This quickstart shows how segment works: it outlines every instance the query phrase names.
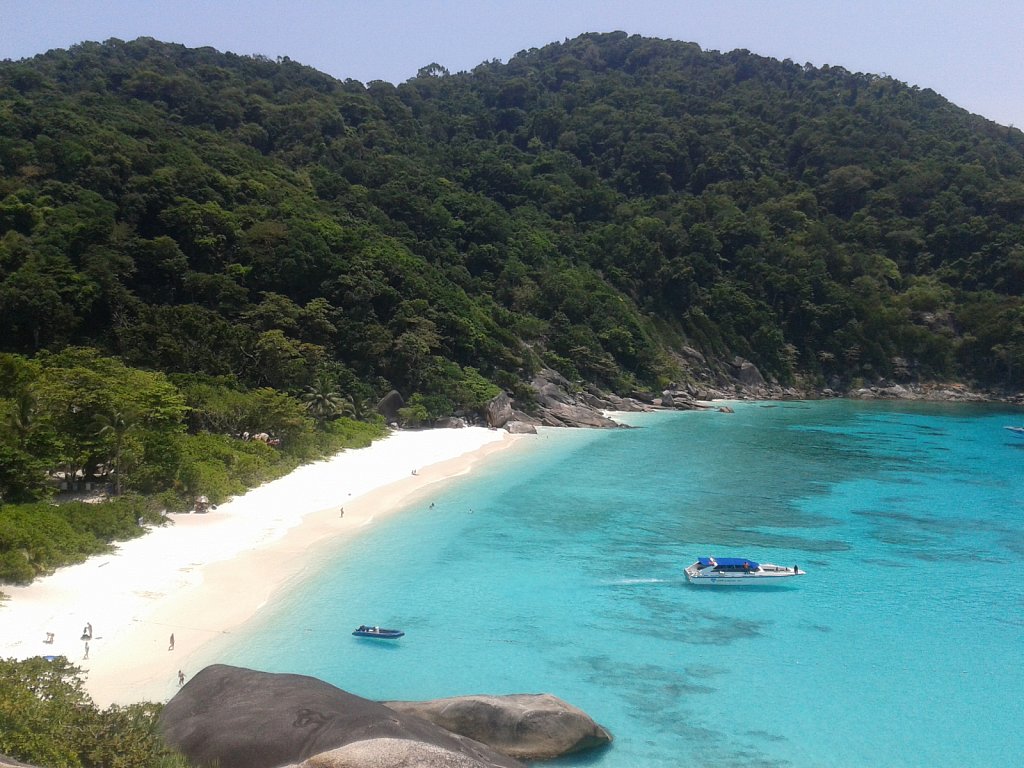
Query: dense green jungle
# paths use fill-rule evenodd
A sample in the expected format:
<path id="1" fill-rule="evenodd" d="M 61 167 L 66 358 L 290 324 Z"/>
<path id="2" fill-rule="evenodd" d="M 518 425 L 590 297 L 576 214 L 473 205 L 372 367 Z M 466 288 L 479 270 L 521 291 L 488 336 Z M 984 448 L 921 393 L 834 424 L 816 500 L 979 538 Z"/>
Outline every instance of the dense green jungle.
<path id="1" fill-rule="evenodd" d="M 453 74 L 433 63 L 405 83 L 341 81 L 293 61 L 189 48 L 148 39 L 86 44 L 0 65 L 0 482 L 0 580 L 23 581 L 138 528 L 137 522 L 206 494 L 214 502 L 317 456 L 374 439 L 386 428 L 372 413 L 379 397 L 395 389 L 405 398 L 402 421 L 417 426 L 449 414 L 474 414 L 502 390 L 529 412 L 531 375 L 542 367 L 617 394 L 658 390 L 694 376 L 695 350 L 712 370 L 739 356 L 754 363 L 769 382 L 808 390 L 876 382 L 958 381 L 990 390 L 1020 390 L 1024 368 L 1024 133 L 970 114 L 936 94 L 884 77 L 761 57 L 746 51 L 704 52 L 698 45 L 614 33 L 589 34 Z M 47 502 L 54 492 L 93 479 L 110 486 L 109 516 Z M 246 431 L 272 440 L 243 441 Z"/>
<path id="2" fill-rule="evenodd" d="M 532 374 L 544 367 L 616 394 L 649 392 L 702 375 L 710 382 L 737 356 L 753 362 L 770 383 L 802 389 L 952 380 L 992 392 L 1019 391 L 1024 383 L 1024 133 L 969 114 L 938 95 L 886 77 L 615 33 L 586 35 L 454 74 L 433 63 L 405 83 L 340 81 L 291 60 L 191 49 L 150 39 L 86 44 L 0 65 L 0 583 L 21 583 L 100 551 L 206 496 L 213 504 L 314 458 L 369 442 L 386 431 L 374 405 L 392 389 L 403 395 L 402 422 L 419 426 L 451 413 L 473 415 L 502 390 L 529 412 Z M 43 766 L 180 765 L 155 735 L 153 705 L 97 710 L 84 692 L 77 667 L 38 659 L 0 661 L 0 751 Z M 94 483 L 107 490 L 105 504 L 68 500 Z"/>

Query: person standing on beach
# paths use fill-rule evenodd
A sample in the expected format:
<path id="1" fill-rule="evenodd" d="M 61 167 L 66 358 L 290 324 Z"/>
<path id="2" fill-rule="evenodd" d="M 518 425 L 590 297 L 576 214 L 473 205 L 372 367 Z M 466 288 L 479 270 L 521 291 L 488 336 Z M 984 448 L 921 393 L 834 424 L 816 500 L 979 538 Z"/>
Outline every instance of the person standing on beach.
<path id="1" fill-rule="evenodd" d="M 175 643 L 174 635 L 173 632 L 170 636 L 169 641 L 169 645 L 168 650 L 173 652 Z"/>
<path id="2" fill-rule="evenodd" d="M 183 672 L 180 670 L 178 672 L 178 683 L 179 687 L 183 686 L 185 680 L 185 676 Z"/>
<path id="3" fill-rule="evenodd" d="M 89 643 L 87 640 L 84 645 L 84 654 L 83 659 L 88 661 L 89 657 Z"/>

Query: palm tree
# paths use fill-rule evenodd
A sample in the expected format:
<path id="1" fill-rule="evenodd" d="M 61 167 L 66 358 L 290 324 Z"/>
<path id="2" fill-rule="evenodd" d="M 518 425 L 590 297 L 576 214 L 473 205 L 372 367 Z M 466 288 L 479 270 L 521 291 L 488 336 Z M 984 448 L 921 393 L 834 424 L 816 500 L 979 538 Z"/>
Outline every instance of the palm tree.
<path id="1" fill-rule="evenodd" d="M 313 384 L 306 386 L 301 398 L 306 404 L 306 409 L 321 427 L 329 419 L 351 409 L 351 401 L 341 393 L 337 391 L 334 383 L 328 376 L 320 375 Z"/>
<path id="2" fill-rule="evenodd" d="M 108 414 L 97 414 L 96 421 L 99 426 L 97 435 L 112 434 L 114 439 L 113 464 L 115 483 L 115 495 L 120 495 L 122 488 L 122 451 L 125 439 L 129 432 L 137 426 L 138 417 L 132 412 L 115 409 Z"/>
<path id="3" fill-rule="evenodd" d="M 375 409 L 376 402 L 371 399 L 355 395 L 350 400 L 350 414 L 352 418 L 358 421 L 364 421 Z"/>

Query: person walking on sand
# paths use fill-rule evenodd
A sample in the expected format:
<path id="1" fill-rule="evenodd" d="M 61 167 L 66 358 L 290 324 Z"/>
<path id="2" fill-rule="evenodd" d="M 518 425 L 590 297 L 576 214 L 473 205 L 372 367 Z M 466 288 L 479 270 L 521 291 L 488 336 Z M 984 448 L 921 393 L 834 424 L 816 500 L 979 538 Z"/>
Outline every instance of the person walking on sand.
<path id="1" fill-rule="evenodd" d="M 185 681 L 185 677 L 184 673 L 180 670 L 178 672 L 178 683 L 179 687 L 183 686 L 183 685 Z"/>
<path id="2" fill-rule="evenodd" d="M 169 645 L 168 650 L 170 651 L 174 651 L 175 641 L 173 632 L 170 636 L 169 641 Z"/>
<path id="3" fill-rule="evenodd" d="M 89 643 L 87 640 L 84 645 L 84 654 L 83 659 L 88 661 L 89 657 Z"/>

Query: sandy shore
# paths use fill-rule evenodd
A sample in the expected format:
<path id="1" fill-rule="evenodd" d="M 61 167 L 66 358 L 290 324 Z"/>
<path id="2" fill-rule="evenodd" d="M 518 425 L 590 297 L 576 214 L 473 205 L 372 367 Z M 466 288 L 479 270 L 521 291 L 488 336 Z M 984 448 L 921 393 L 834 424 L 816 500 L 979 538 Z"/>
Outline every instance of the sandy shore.
<path id="1" fill-rule="evenodd" d="M 178 670 L 189 676 L 204 646 L 252 617 L 280 587 L 302 571 L 315 545 L 329 542 L 332 546 L 402 507 L 433 484 L 466 472 L 489 453 L 509 446 L 517 439 L 503 431 L 468 428 L 395 433 L 365 449 L 346 451 L 328 460 L 308 465 L 222 505 L 208 514 L 171 515 L 172 523 L 119 546 L 118 551 L 61 570 L 26 587 L 3 587 L 10 599 L 0 603 L 0 658 L 63 654 L 86 671 L 86 690 L 100 706 L 169 699 L 178 687 Z M 92 640 L 82 640 L 85 626 L 92 625 Z M 53 643 L 44 642 L 52 631 Z"/>

